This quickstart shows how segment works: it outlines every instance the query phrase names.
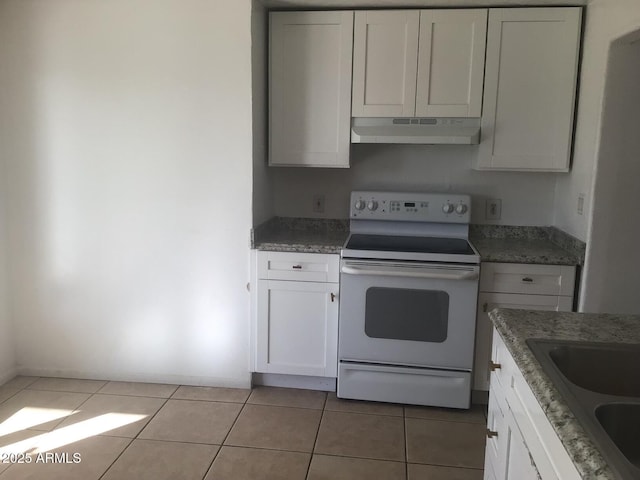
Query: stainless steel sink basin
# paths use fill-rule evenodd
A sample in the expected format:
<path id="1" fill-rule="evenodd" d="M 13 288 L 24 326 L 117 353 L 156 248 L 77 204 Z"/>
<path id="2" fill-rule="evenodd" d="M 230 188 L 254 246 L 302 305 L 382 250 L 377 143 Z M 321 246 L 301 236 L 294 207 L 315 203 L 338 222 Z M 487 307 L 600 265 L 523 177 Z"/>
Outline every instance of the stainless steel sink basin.
<path id="1" fill-rule="evenodd" d="M 573 383 L 585 389 L 600 393 L 621 396 L 629 396 L 640 397 L 640 345 L 578 343 L 580 344 L 564 342 L 560 345 L 554 345 L 548 351 L 551 359 L 566 378 Z"/>
<path id="2" fill-rule="evenodd" d="M 640 470 L 640 404 L 625 404 L 608 404 L 597 407 L 595 413 L 597 419 L 610 438 L 627 459 Z"/>
<path id="3" fill-rule="evenodd" d="M 527 339 L 527 344 L 576 417 L 608 463 L 614 473 L 621 479 L 640 479 L 640 345 Z"/>

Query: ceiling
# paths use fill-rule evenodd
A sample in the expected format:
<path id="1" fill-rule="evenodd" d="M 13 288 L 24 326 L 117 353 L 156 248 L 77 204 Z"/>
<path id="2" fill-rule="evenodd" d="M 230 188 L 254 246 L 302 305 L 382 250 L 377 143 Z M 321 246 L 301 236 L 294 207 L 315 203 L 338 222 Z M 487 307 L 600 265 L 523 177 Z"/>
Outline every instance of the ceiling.
<path id="1" fill-rule="evenodd" d="M 587 5 L 590 0 L 262 0 L 263 4 L 269 8 L 296 9 L 317 9 L 366 8 L 407 8 L 452 7 L 481 7 L 492 6 L 496 7 L 521 6 L 574 6 Z"/>

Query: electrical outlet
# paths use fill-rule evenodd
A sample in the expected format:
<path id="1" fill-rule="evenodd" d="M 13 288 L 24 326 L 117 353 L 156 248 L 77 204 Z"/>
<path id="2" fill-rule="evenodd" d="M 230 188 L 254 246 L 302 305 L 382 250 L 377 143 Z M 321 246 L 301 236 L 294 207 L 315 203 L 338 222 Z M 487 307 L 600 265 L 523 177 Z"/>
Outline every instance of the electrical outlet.
<path id="1" fill-rule="evenodd" d="M 585 195 L 584 193 L 580 193 L 578 196 L 577 205 L 577 214 L 579 215 L 583 215 L 584 211 L 584 207 Z"/>
<path id="2" fill-rule="evenodd" d="M 312 209 L 314 213 L 324 213 L 325 211 L 325 195 L 323 194 L 315 194 L 313 197 L 313 207 Z"/>
<path id="3" fill-rule="evenodd" d="M 486 209 L 485 216 L 486 220 L 500 220 L 501 216 L 501 199 L 486 199 Z"/>

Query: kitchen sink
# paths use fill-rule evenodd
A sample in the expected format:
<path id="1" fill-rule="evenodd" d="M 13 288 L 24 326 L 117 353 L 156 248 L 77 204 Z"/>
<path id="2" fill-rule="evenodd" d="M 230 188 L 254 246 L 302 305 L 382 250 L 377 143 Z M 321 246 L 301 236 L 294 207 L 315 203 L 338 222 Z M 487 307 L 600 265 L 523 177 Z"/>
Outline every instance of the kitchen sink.
<path id="1" fill-rule="evenodd" d="M 590 391 L 611 395 L 640 397 L 640 345 L 579 343 L 571 343 L 563 342 L 559 345 L 553 345 L 548 351 L 551 359 L 563 375 L 571 382 Z"/>
<path id="2" fill-rule="evenodd" d="M 526 343 L 575 416 L 618 478 L 625 479 L 640 479 L 640 345 L 534 339 L 528 339 Z"/>
<path id="3" fill-rule="evenodd" d="M 624 403 L 620 404 L 608 404 L 602 405 L 596 408 L 595 413 L 597 419 L 610 438 L 627 459 L 636 467 L 640 468 L 640 404 L 631 404 Z"/>

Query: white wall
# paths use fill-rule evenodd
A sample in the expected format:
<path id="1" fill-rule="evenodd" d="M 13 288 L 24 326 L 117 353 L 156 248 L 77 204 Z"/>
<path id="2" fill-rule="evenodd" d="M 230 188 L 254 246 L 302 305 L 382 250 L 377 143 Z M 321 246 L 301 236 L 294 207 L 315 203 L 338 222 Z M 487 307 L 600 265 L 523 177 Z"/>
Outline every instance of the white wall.
<path id="1" fill-rule="evenodd" d="M 473 196 L 472 213 L 472 223 L 521 225 L 551 225 L 553 218 L 554 190 L 557 174 L 498 172 L 486 172 L 471 170 L 472 160 L 477 153 L 477 147 L 448 145 L 434 146 L 390 145 L 352 145 L 350 170 L 332 169 L 271 168 L 274 179 L 275 214 L 281 216 L 348 218 L 350 191 L 357 189 L 374 189 L 469 193 Z M 500 221 L 489 221 L 485 219 L 485 202 L 486 198 L 500 198 L 502 202 L 502 216 Z M 326 194 L 326 210 L 323 216 L 312 212 L 313 197 L 315 193 Z"/>
<path id="2" fill-rule="evenodd" d="M 251 49 L 250 0 L 126 0 L 94 1 L 60 0 L 37 1 L 7 0 L 0 3 L 0 114 L 4 121 L 0 150 L 7 159 L 10 277 L 17 366 L 23 373 L 248 386 L 248 234 L 251 224 Z"/>
<path id="3" fill-rule="evenodd" d="M 585 273 L 586 280 L 581 309 L 586 311 L 640 314 L 640 298 L 637 293 L 640 282 L 640 216 L 637 209 L 640 204 L 640 191 L 637 186 L 640 175 L 640 137 L 637 132 L 640 121 L 640 22 L 635 33 L 615 42 L 611 49 L 608 64 L 597 171 L 594 189 L 594 205 Z"/>
<path id="4" fill-rule="evenodd" d="M 7 252 L 6 218 L 5 214 L 6 208 L 6 177 L 3 158 L 0 154 L 0 386 L 15 375 L 15 371 L 13 341 L 13 334 L 10 322 L 8 301 L 9 301 L 7 278 Z M 6 126 L 0 121 L 0 131 Z"/>
<path id="5" fill-rule="evenodd" d="M 570 175 L 558 177 L 556 188 L 556 199 L 554 224 L 561 229 L 588 243 L 588 233 L 593 203 L 592 193 L 596 161 L 599 145 L 603 97 L 609 46 L 612 40 L 633 29 L 640 21 L 640 2 L 636 0 L 593 0 L 586 9 L 586 18 L 583 37 L 582 59 L 574 152 Z M 585 195 L 584 215 L 577 214 L 578 197 L 581 193 Z"/>
<path id="6" fill-rule="evenodd" d="M 267 125 L 268 121 L 267 110 L 268 97 L 267 88 L 268 29 L 268 17 L 266 9 L 260 0 L 252 0 L 252 19 L 251 23 L 252 37 L 252 85 L 253 97 L 252 101 L 253 115 L 253 195 L 252 199 L 253 213 L 253 225 L 256 226 L 274 216 L 271 178 L 267 164 Z"/>

